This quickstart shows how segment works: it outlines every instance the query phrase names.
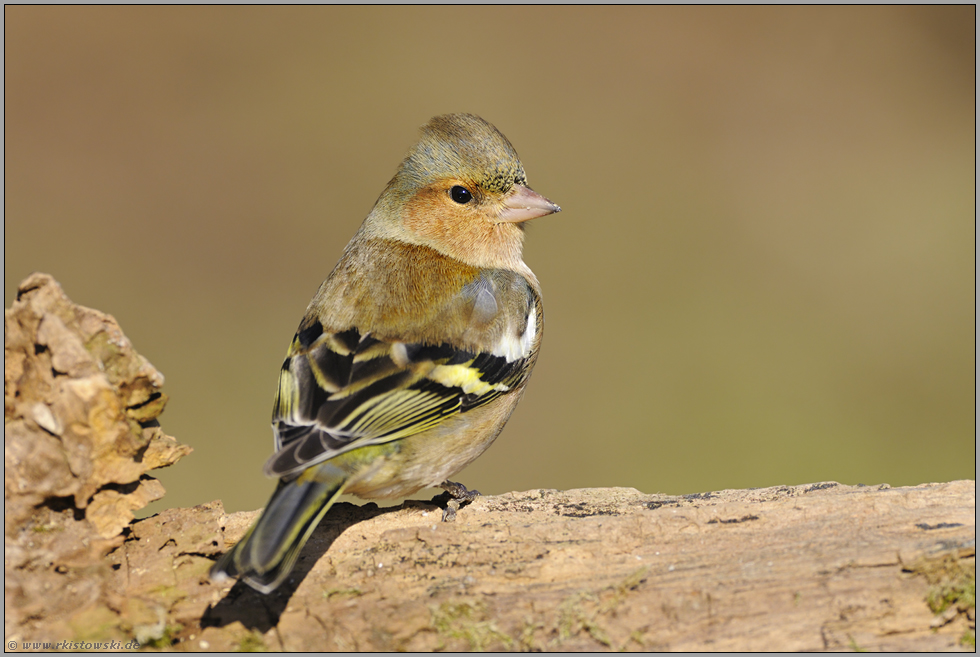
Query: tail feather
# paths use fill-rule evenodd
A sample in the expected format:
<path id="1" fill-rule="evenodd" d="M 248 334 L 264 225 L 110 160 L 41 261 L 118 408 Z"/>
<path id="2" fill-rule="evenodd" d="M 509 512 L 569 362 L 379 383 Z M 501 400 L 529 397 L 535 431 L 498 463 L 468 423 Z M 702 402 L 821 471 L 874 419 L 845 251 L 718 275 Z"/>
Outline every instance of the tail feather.
<path id="1" fill-rule="evenodd" d="M 238 577 L 260 592 L 269 593 L 278 587 L 292 571 L 301 550 L 322 518 L 342 492 L 346 482 L 344 473 L 327 462 L 309 470 L 293 481 L 281 483 L 259 518 L 234 548 L 220 558 L 211 569 L 211 578 L 216 581 Z"/>

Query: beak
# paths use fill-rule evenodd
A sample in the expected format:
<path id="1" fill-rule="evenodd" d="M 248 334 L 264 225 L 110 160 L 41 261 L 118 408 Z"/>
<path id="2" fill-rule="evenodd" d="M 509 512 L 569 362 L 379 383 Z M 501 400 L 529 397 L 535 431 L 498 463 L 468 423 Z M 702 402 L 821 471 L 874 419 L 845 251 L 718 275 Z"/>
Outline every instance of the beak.
<path id="1" fill-rule="evenodd" d="M 561 208 L 546 198 L 523 185 L 515 184 L 512 190 L 504 199 L 503 208 L 498 217 L 499 222 L 517 223 L 559 212 Z"/>

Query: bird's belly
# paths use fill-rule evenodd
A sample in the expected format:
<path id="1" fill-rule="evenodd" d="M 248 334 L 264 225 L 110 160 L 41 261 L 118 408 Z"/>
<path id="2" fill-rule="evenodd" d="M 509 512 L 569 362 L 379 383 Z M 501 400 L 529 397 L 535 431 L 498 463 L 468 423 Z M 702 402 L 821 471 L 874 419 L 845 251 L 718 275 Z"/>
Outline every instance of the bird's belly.
<path id="1" fill-rule="evenodd" d="M 483 453 L 499 434 L 520 398 L 522 391 L 515 391 L 511 398 L 500 404 L 492 404 L 459 414 L 429 430 L 383 446 L 383 452 L 358 466 L 345 487 L 345 492 L 367 499 L 409 496 L 423 488 L 436 486 L 457 473 Z"/>

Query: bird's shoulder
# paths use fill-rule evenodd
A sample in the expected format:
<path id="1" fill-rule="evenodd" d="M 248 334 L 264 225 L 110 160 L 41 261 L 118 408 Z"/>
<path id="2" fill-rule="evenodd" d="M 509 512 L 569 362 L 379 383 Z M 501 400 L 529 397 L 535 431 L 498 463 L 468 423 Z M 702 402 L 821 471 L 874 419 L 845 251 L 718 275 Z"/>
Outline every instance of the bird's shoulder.
<path id="1" fill-rule="evenodd" d="M 352 329 L 379 340 L 429 344 L 445 343 L 472 350 L 481 350 L 501 340 L 505 333 L 523 333 L 529 312 L 539 314 L 541 303 L 537 281 L 530 272 L 474 267 L 425 246 L 375 238 L 353 241 L 331 274 L 323 283 L 308 308 L 300 330 L 320 324 L 325 332 L 339 333 Z"/>

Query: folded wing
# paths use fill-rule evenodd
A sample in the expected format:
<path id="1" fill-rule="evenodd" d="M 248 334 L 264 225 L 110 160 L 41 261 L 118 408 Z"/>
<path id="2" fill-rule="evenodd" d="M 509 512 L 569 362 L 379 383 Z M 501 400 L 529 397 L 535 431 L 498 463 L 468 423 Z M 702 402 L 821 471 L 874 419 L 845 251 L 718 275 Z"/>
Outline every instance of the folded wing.
<path id="1" fill-rule="evenodd" d="M 433 345 L 378 339 L 354 329 L 337 332 L 326 331 L 321 323 L 315 320 L 296 334 L 282 367 L 273 417 L 277 451 L 265 465 L 266 474 L 291 479 L 310 466 L 356 448 L 400 439 L 427 430 L 458 413 L 463 413 L 519 388 L 531 369 L 540 317 L 539 306 L 530 295 L 522 325 L 509 341 L 505 335 L 491 351 L 479 352 L 446 344 Z"/>

